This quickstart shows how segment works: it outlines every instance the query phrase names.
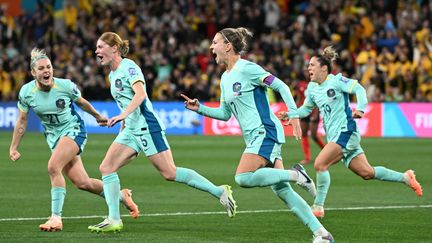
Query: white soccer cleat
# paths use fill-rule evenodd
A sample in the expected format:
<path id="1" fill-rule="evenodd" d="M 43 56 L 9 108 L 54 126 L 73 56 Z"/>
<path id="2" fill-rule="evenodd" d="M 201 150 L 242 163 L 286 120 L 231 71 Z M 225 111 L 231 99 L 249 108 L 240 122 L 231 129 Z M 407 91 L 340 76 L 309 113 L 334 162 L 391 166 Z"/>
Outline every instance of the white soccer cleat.
<path id="1" fill-rule="evenodd" d="M 327 235 L 318 235 L 314 236 L 313 241 L 313 243 L 334 243 L 334 239 L 332 235 L 329 233 L 325 234 Z"/>
<path id="2" fill-rule="evenodd" d="M 101 233 L 108 233 L 110 232 L 115 233 L 120 232 L 123 228 L 123 224 L 121 219 L 119 220 L 114 220 L 107 218 L 105 220 L 98 224 L 89 226 L 88 229 L 92 232 Z"/>
<path id="3" fill-rule="evenodd" d="M 316 190 L 315 185 L 311 177 L 307 174 L 305 169 L 304 168 L 301 164 L 297 164 L 293 166 L 293 170 L 297 171 L 298 173 L 298 179 L 296 183 L 299 186 L 304 189 L 310 194 L 311 194 L 314 199 L 316 196 Z"/>
<path id="4" fill-rule="evenodd" d="M 227 212 L 229 217 L 232 218 L 235 216 L 237 206 L 232 194 L 231 186 L 227 185 L 221 185 L 223 186 L 218 186 L 223 189 L 223 192 L 220 198 L 220 202 L 225 208 Z"/>

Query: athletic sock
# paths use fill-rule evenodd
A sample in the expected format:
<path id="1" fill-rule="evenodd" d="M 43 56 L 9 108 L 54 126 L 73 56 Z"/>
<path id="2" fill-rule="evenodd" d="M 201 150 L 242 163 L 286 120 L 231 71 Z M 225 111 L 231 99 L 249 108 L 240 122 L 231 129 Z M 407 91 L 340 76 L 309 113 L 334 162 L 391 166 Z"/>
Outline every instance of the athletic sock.
<path id="1" fill-rule="evenodd" d="M 203 191 L 208 192 L 218 199 L 223 194 L 223 189 L 215 185 L 207 179 L 193 170 L 187 168 L 177 167 L 176 172 L 176 176 L 175 181 L 181 183 L 187 184 L 189 186 Z"/>
<path id="2" fill-rule="evenodd" d="M 315 205 L 323 206 L 325 202 L 326 197 L 330 186 L 331 180 L 330 176 L 329 171 L 318 171 L 316 175 L 316 180 L 317 184 L 316 185 L 317 189 L 317 193 L 314 202 Z"/>
<path id="3" fill-rule="evenodd" d="M 102 176 L 102 177 L 105 199 L 108 206 L 109 212 L 109 219 L 118 220 L 120 220 L 120 211 L 119 207 L 120 195 L 120 183 L 119 178 L 116 172 L 115 172 L 108 175 Z"/>
<path id="4" fill-rule="evenodd" d="M 51 192 L 51 207 L 52 215 L 62 216 L 62 209 L 63 207 L 66 194 L 66 189 L 62 187 L 52 187 Z"/>

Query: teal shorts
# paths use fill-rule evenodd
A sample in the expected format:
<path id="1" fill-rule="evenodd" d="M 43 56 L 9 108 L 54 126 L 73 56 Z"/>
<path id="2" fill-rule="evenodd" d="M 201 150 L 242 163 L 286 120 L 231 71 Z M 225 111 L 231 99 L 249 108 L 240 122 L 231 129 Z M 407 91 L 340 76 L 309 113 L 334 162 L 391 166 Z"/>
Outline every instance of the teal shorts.
<path id="1" fill-rule="evenodd" d="M 335 137 L 337 137 L 336 141 L 332 141 L 334 142 L 341 146 L 342 148 L 343 157 L 342 157 L 344 165 L 345 165 L 348 169 L 350 164 L 351 160 L 360 154 L 364 153 L 364 152 L 360 145 L 361 137 L 358 131 L 347 131 L 345 132 L 340 132 L 338 136 Z"/>
<path id="2" fill-rule="evenodd" d="M 85 129 L 84 124 L 78 124 L 77 122 L 77 124 L 69 126 L 62 130 L 57 132 L 51 133 L 44 133 L 48 144 L 50 148 L 51 152 L 53 152 L 57 146 L 58 142 L 62 137 L 66 136 L 70 138 L 75 141 L 76 144 L 78 145 L 79 149 L 78 155 L 82 153 L 84 150 L 85 145 L 87 141 L 87 134 Z"/>
<path id="3" fill-rule="evenodd" d="M 244 153 L 250 153 L 259 155 L 267 160 L 269 163 L 266 167 L 273 167 L 276 159 L 282 160 L 281 152 L 281 148 L 282 144 L 278 143 L 272 139 L 268 138 L 265 130 L 258 130 L 253 132 L 250 139 L 247 143 L 246 149 L 245 149 Z"/>
<path id="4" fill-rule="evenodd" d="M 164 131 L 155 132 L 151 133 L 139 134 L 134 134 L 126 128 L 120 132 L 114 141 L 115 142 L 128 146 L 134 150 L 139 154 L 142 150 L 147 157 L 170 149 L 166 136 Z"/>

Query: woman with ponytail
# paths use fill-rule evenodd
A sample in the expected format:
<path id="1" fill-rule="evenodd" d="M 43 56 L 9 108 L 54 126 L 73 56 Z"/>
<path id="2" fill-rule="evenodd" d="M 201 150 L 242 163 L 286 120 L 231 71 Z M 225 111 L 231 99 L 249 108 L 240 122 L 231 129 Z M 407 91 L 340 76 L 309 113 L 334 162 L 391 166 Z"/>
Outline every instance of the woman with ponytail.
<path id="1" fill-rule="evenodd" d="M 236 205 L 232 195 L 231 187 L 227 185 L 217 186 L 193 170 L 181 167 L 176 167 L 165 133 L 165 127 L 154 110 L 152 104 L 147 95 L 145 81 L 141 68 L 133 61 L 125 57 L 129 50 L 129 41 L 121 39 L 119 35 L 113 32 L 105 32 L 98 39 L 95 52 L 102 66 L 110 68 L 109 79 L 111 86 L 111 93 L 121 110 L 120 114 L 109 119 L 107 123 L 108 127 L 113 127 L 117 122 L 122 122 L 121 130 L 109 148 L 100 166 L 106 199 L 109 210 L 108 218 L 101 223 L 87 227 L 93 232 L 116 232 L 122 230 L 123 224 L 120 215 L 118 199 L 121 195 L 117 192 L 120 187 L 120 180 L 116 171 L 138 156 L 141 151 L 145 154 L 153 165 L 166 180 L 178 182 L 209 193 L 220 201 L 226 210 L 229 217 L 234 217 L 236 212 Z"/>
<path id="2" fill-rule="evenodd" d="M 314 242 L 323 239 L 328 240 L 322 242 L 333 242 L 332 236 L 322 225 L 314 215 L 304 199 L 297 194 L 291 187 L 289 182 L 295 182 L 308 191 L 313 197 L 315 193 L 315 187 L 313 182 L 301 165 L 289 170 L 284 169 L 281 153 L 281 147 L 285 140 L 283 127 L 271 109 L 267 92 L 267 86 L 280 93 L 289 110 L 288 115 L 293 128 L 295 138 L 301 138 L 301 130 L 296 106 L 288 86 L 278 78 L 266 71 L 259 65 L 241 58 L 242 54 L 246 52 L 248 39 L 253 35 L 248 29 L 241 28 L 226 28 L 220 31 L 214 36 L 210 49 L 215 56 L 216 63 L 225 66 L 226 70 L 222 75 L 220 85 L 221 89 L 220 106 L 216 108 L 211 108 L 201 104 L 197 99 L 192 99 L 184 95 L 186 108 L 195 111 L 200 114 L 215 119 L 227 121 L 233 114 L 240 125 L 246 146 L 236 171 L 235 180 L 238 185 L 246 188 L 270 186 L 274 192 L 311 231 L 314 236 Z"/>
<path id="3" fill-rule="evenodd" d="M 369 163 L 360 144 L 360 132 L 356 123 L 353 119 L 359 119 L 363 117 L 364 111 L 367 105 L 367 101 L 365 89 L 356 80 L 345 77 L 340 74 L 335 75 L 331 74 L 333 61 L 337 58 L 337 54 L 331 46 L 324 49 L 322 54 L 317 55 L 311 58 L 308 67 L 311 82 L 308 85 L 306 98 L 303 104 L 298 110 L 299 117 L 307 117 L 316 106 L 323 116 L 323 121 L 327 139 L 327 143 L 316 158 L 314 164 L 317 175 L 317 192 L 312 209 L 316 217 L 324 217 L 324 204 L 330 185 L 330 175 L 328 170 L 330 166 L 343 160 L 344 165 L 356 174 L 366 180 L 374 179 L 378 180 L 403 183 L 411 187 L 418 196 L 422 196 L 422 189 L 415 177 L 413 170 L 408 170 L 404 173 L 394 171 L 381 166 L 372 167 Z M 355 94 L 357 101 L 357 106 L 354 112 L 351 111 L 349 99 L 349 94 Z M 288 114 L 284 113 L 280 113 L 279 118 L 284 121 L 288 120 Z"/>
<path id="4" fill-rule="evenodd" d="M 53 68 L 50 60 L 44 50 L 32 49 L 30 63 L 31 73 L 35 79 L 26 84 L 20 89 L 18 105 L 19 111 L 18 118 L 14 129 L 12 141 L 10 147 L 10 160 L 17 161 L 21 156 L 18 148 L 27 126 L 29 108 L 32 108 L 41 121 L 44 128 L 44 134 L 51 151 L 51 156 L 48 162 L 48 171 L 51 182 L 51 215 L 47 222 L 38 227 L 44 231 L 60 231 L 63 227 L 61 216 L 66 193 L 66 185 L 63 173 L 67 176 L 77 188 L 99 195 L 104 197 L 102 181 L 89 177 L 85 169 L 80 155 L 83 151 L 87 140 L 87 134 L 85 130 L 84 122 L 74 108 L 73 103 L 94 117 L 100 126 L 106 126 L 107 118 L 101 115 L 87 100 L 83 98 L 77 86 L 70 80 L 53 77 Z M 130 211 L 133 216 L 138 215 L 137 208 L 131 197 L 129 189 L 118 190 L 121 195 L 119 199 Z"/>

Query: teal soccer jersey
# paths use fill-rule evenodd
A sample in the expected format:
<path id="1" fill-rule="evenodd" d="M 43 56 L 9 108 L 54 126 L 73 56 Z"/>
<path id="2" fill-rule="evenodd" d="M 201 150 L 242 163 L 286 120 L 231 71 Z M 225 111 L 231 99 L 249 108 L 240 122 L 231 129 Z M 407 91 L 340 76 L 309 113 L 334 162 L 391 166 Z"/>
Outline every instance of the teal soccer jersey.
<path id="1" fill-rule="evenodd" d="M 109 78 L 111 85 L 111 93 L 113 97 L 122 111 L 128 107 L 134 95 L 134 92 L 132 88 L 133 84 L 140 81 L 145 82 L 142 71 L 136 63 L 129 59 L 125 58 L 124 57 L 115 71 L 110 71 Z M 152 133 L 165 130 L 164 126 L 154 111 L 149 97 L 147 96 L 141 105 L 134 111 L 125 118 L 125 127 L 133 133 L 136 134 Z"/>
<path id="2" fill-rule="evenodd" d="M 74 83 L 67 79 L 53 78 L 54 86 L 48 91 L 41 91 L 36 86 L 36 81 L 34 80 L 24 85 L 19 92 L 18 108 L 24 112 L 28 112 L 31 107 L 40 119 L 42 123 L 47 141 L 51 149 L 54 149 L 59 138 L 64 135 L 69 135 L 76 141 L 82 150 L 84 144 L 86 139 L 86 133 L 83 121 L 72 105 L 73 101 L 77 100 L 81 95 L 80 91 Z"/>
<path id="3" fill-rule="evenodd" d="M 263 80 L 271 74 L 258 65 L 252 62 L 240 58 L 230 72 L 225 71 L 221 78 L 221 107 L 232 113 L 236 118 L 240 125 L 244 138 L 247 143 L 251 139 L 252 133 L 257 129 L 265 129 L 267 137 L 278 143 L 285 143 L 285 139 L 282 125 L 270 108 L 267 92 L 267 85 Z"/>
<path id="4" fill-rule="evenodd" d="M 328 142 L 337 142 L 338 139 L 344 139 L 343 136 L 349 136 L 345 139 L 349 139 L 349 137 L 353 132 L 358 133 L 358 128 L 352 116 L 352 112 L 350 106 L 349 94 L 353 94 L 358 86 L 356 80 L 344 77 L 340 74 L 336 75 L 330 74 L 324 82 L 320 84 L 313 82 L 309 83 L 306 93 L 306 98 L 303 105 L 299 110 L 300 117 L 303 117 L 311 111 L 315 106 L 319 108 L 320 114 L 322 114 L 324 126 Z M 367 103 L 366 101 L 358 104 L 357 109 L 363 111 Z M 360 100 L 360 96 L 356 98 Z"/>

